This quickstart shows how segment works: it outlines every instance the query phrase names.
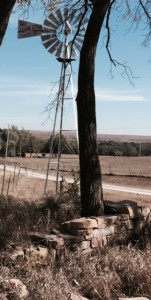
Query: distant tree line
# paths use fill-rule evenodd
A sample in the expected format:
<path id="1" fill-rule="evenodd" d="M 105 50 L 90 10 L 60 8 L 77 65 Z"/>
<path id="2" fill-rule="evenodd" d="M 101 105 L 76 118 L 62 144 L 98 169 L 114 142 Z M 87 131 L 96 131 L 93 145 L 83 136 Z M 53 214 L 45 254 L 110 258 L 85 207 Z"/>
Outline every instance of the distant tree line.
<path id="1" fill-rule="evenodd" d="M 28 130 L 23 129 L 19 130 L 16 126 L 11 126 L 11 128 L 7 129 L 0 129 L 0 156 L 5 156 L 6 146 L 7 140 L 8 138 L 8 156 L 12 157 L 15 156 L 20 156 L 25 157 L 28 152 L 30 155 L 42 153 L 49 153 L 50 151 L 52 141 L 52 137 L 50 134 L 50 139 L 44 140 L 35 136 Z M 112 141 L 98 140 L 98 151 L 99 155 L 106 156 L 151 156 L 151 143 L 147 142 L 142 143 L 134 142 L 122 142 Z M 76 138 L 74 136 L 70 137 L 65 137 L 67 136 L 62 135 L 61 140 L 61 154 L 78 154 L 78 147 Z M 57 133 L 53 138 L 52 152 L 54 155 L 58 153 L 58 146 L 59 136 Z"/>
<path id="2" fill-rule="evenodd" d="M 6 129 L 0 129 L 0 156 L 3 157 L 5 156 L 7 140 L 8 140 L 8 150 L 7 152 L 8 156 L 12 157 L 16 156 L 25 157 L 27 153 L 30 153 L 31 157 L 33 154 L 45 153 L 49 153 L 50 151 L 52 140 L 52 136 L 47 140 L 43 140 L 42 138 L 38 138 L 32 134 L 29 130 L 22 129 L 20 130 L 15 126 L 14 125 L 10 127 L 12 128 Z M 74 137 L 66 138 L 66 137 L 62 135 L 61 142 L 61 152 L 67 154 L 72 153 L 77 154 L 78 152 L 77 142 L 75 138 Z M 58 153 L 58 147 L 59 135 L 57 134 L 53 137 L 53 141 L 52 152 L 54 154 Z"/>
<path id="3" fill-rule="evenodd" d="M 98 149 L 99 155 L 112 156 L 151 156 L 151 143 L 147 142 L 142 143 L 140 142 L 125 142 L 107 141 L 98 141 Z"/>

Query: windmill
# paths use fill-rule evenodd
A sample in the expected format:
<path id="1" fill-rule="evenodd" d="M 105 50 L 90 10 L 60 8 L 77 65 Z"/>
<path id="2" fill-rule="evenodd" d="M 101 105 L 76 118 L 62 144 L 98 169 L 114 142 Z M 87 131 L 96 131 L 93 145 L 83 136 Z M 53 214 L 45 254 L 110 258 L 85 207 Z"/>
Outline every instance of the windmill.
<path id="1" fill-rule="evenodd" d="M 61 63 L 61 71 L 59 83 L 59 87 L 55 113 L 51 144 L 50 147 L 50 152 L 48 164 L 46 180 L 45 185 L 45 194 L 47 189 L 47 184 L 50 166 L 50 159 L 53 149 L 53 143 L 58 113 L 60 109 L 60 118 L 58 150 L 56 184 L 56 191 L 58 190 L 59 172 L 60 157 L 61 145 L 61 137 L 63 129 L 63 117 L 65 96 L 67 87 L 71 86 L 71 97 L 67 100 L 72 99 L 75 113 L 76 130 L 77 132 L 76 109 L 75 104 L 75 100 L 73 94 L 72 71 L 71 65 L 73 61 L 75 61 L 77 56 L 77 52 L 80 51 L 83 41 L 87 19 L 82 20 L 82 14 L 77 11 L 73 9 L 64 8 L 60 9 L 57 8 L 49 14 L 42 25 L 29 22 L 23 20 L 19 20 L 18 27 L 18 39 L 31 37 L 40 36 L 43 44 L 49 53 L 54 54 L 59 62 Z"/>

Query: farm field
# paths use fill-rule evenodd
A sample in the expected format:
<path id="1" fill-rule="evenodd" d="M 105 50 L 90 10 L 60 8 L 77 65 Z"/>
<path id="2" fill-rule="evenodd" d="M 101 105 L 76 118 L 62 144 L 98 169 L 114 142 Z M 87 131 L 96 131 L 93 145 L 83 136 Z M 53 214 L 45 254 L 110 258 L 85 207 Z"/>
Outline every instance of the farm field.
<path id="1" fill-rule="evenodd" d="M 144 189 L 151 189 L 151 157 L 106 157 L 102 156 L 100 159 L 103 177 L 103 183 L 106 184 L 121 185 L 121 186 Z M 13 195 L 18 198 L 23 200 L 30 201 L 34 201 L 38 199 L 42 196 L 44 192 L 45 180 L 26 176 L 26 171 L 27 170 L 43 174 L 47 174 L 46 173 L 48 162 L 48 158 L 7 158 L 7 164 L 12 166 L 17 169 L 23 168 L 25 172 L 24 174 L 15 173 L 11 173 L 7 172 L 6 177 L 4 189 L 4 194 Z M 60 163 L 60 175 L 66 178 L 78 178 L 79 176 L 78 169 L 79 171 L 78 157 L 74 155 L 62 155 Z M 147 196 L 116 191 L 111 191 L 104 189 L 104 199 L 107 200 L 115 200 L 115 201 L 128 199 L 135 200 L 142 204 L 150 206 L 151 201 L 150 196 Z M 56 172 L 56 157 L 51 160 L 51 168 L 49 175 L 55 176 Z M 48 181 L 48 193 L 55 193 L 55 182 Z M 1 179 L 3 175 L 3 171 L 1 168 L 0 173 Z M 1 158 L 0 162 L 1 166 L 5 161 Z"/>
<path id="2" fill-rule="evenodd" d="M 144 176 L 151 177 L 151 157 L 124 157 L 100 156 L 101 169 L 103 174 L 107 174 L 111 173 L 115 175 L 129 175 Z M 47 168 L 48 162 L 48 158 L 23 158 L 16 157 L 12 158 L 7 158 L 7 164 L 10 165 L 29 169 L 35 172 L 40 172 L 45 174 Z M 79 169 L 78 156 L 76 155 L 62 155 L 60 161 L 60 169 L 62 173 L 67 171 L 69 173 L 73 171 L 77 173 Z M 57 162 L 57 158 L 51 158 L 51 165 L 50 169 L 55 172 Z M 0 158 L 0 164 L 4 164 L 4 159 Z"/>

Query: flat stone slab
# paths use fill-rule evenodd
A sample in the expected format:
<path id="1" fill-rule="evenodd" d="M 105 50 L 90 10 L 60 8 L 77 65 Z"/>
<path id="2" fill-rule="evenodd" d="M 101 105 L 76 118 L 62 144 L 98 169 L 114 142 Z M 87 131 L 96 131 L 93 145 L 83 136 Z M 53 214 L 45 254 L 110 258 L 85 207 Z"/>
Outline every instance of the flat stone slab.
<path id="1" fill-rule="evenodd" d="M 119 300 L 150 300 L 148 298 L 144 297 L 133 297 L 129 298 L 119 298 Z"/>
<path id="2" fill-rule="evenodd" d="M 113 214 L 113 216 L 103 215 L 105 216 L 93 217 L 97 222 L 98 226 L 98 228 L 103 228 L 109 226 L 113 224 L 118 220 L 119 220 L 119 216 L 118 215 L 114 216 Z"/>
<path id="3" fill-rule="evenodd" d="M 109 201 L 105 201 L 104 203 L 105 209 L 105 213 L 116 214 L 128 214 L 131 219 L 136 218 L 140 216 L 140 208 L 138 207 L 136 202 L 128 200 L 125 200 L 117 202 Z"/>
<path id="4" fill-rule="evenodd" d="M 51 248 L 55 249 L 59 249 L 60 247 L 64 246 L 64 240 L 63 238 L 53 234 L 47 234 L 36 232 L 32 233 L 30 233 L 30 237 L 32 240 L 33 241 L 39 243 L 43 243 L 41 244 L 47 245 Z"/>
<path id="5" fill-rule="evenodd" d="M 96 219 L 86 218 L 79 218 L 81 219 L 77 219 L 70 221 L 69 225 L 68 223 L 68 228 L 71 229 L 85 229 L 98 228 L 98 224 Z"/>
<path id="6" fill-rule="evenodd" d="M 144 297 L 133 297 L 129 298 L 119 298 L 119 300 L 150 300 L 148 298 Z"/>

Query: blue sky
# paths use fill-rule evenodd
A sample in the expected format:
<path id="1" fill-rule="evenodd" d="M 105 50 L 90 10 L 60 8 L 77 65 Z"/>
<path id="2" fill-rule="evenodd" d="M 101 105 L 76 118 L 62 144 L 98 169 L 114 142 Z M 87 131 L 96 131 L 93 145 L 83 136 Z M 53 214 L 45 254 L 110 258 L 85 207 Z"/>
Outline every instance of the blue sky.
<path id="1" fill-rule="evenodd" d="M 151 120 L 150 116 L 151 108 L 151 86 L 150 82 L 151 78 L 151 56 L 150 47 L 144 48 L 141 44 L 143 40 L 144 32 L 141 27 L 139 31 L 132 30 L 128 31 L 129 25 L 125 21 L 118 18 L 116 22 L 112 22 L 113 27 L 111 48 L 113 57 L 120 62 L 125 62 L 131 69 L 136 78 L 132 79 L 134 83 L 135 87 L 130 84 L 129 80 L 121 75 L 124 70 L 120 67 L 112 68 L 113 79 L 109 74 L 110 70 L 110 63 L 106 51 L 102 46 L 102 39 L 105 32 L 101 35 L 97 52 L 95 80 L 96 100 L 97 130 L 99 134 L 119 134 L 142 135 L 151 136 Z M 61 66 L 53 55 L 49 54 L 42 44 L 40 37 L 29 38 L 17 40 L 17 21 L 21 12 L 20 11 L 12 15 L 3 45 L 0 49 L 0 97 L 1 101 L 0 118 L 0 128 L 6 128 L 10 125 L 15 125 L 19 128 L 38 130 L 52 130 L 53 118 L 53 113 L 45 123 L 48 114 L 43 112 L 51 100 L 50 95 L 52 86 L 59 78 Z M 45 18 L 38 12 L 38 18 L 36 12 L 31 12 L 28 21 L 34 22 L 42 24 Z M 74 91 L 76 97 L 78 68 L 78 59 L 73 65 L 73 72 Z M 72 120 L 74 119 L 71 112 L 66 111 L 65 118 L 66 124 L 66 128 L 73 129 Z"/>

